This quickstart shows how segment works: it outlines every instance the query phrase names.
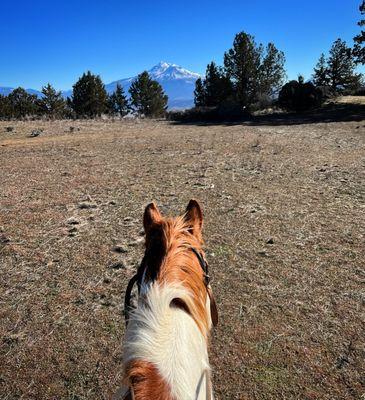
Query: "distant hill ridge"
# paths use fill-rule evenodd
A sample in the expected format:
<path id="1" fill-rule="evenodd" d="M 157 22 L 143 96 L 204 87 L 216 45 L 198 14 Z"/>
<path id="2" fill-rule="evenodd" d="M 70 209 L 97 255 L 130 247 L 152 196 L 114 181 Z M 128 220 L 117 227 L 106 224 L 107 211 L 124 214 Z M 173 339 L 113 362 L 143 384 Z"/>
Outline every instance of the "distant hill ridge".
<path id="1" fill-rule="evenodd" d="M 148 72 L 152 78 L 160 83 L 169 98 L 168 107 L 171 109 L 181 109 L 193 106 L 195 83 L 200 76 L 199 74 L 190 71 L 176 64 L 164 62 L 162 61 L 150 69 Z M 122 86 L 127 95 L 132 83 L 136 76 L 131 77 L 118 80 L 105 85 L 106 89 L 109 94 L 114 91 L 118 83 Z M 15 88 L 7 87 L 0 87 L 0 95 L 8 95 Z M 43 95 L 40 91 L 33 89 L 26 89 L 27 92 L 41 97 Z M 72 96 L 72 89 L 62 92 L 65 97 Z"/>

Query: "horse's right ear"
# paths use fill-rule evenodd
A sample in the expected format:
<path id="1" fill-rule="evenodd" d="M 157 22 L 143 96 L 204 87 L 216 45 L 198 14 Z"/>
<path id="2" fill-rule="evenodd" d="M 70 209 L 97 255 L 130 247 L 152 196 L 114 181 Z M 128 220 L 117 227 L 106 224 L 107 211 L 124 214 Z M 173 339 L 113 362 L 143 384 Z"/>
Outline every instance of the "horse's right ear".
<path id="1" fill-rule="evenodd" d="M 157 224 L 161 221 L 162 217 L 160 212 L 155 203 L 150 203 L 150 204 L 146 206 L 144 213 L 143 221 L 144 229 L 146 234 L 149 232 L 152 227 L 152 226 Z"/>

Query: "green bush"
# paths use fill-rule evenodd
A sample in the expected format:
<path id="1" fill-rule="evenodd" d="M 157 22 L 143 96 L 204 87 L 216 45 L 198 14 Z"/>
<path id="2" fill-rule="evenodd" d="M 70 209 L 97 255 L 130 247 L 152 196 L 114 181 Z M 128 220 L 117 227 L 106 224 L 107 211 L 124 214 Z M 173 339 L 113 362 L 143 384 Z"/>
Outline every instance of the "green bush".
<path id="1" fill-rule="evenodd" d="M 284 85 L 280 92 L 278 101 L 280 106 L 281 107 L 289 111 L 301 112 L 304 111 L 319 107 L 323 104 L 324 98 L 321 89 L 317 88 L 310 82 L 304 83 L 301 79 L 298 81 L 294 80 Z"/>

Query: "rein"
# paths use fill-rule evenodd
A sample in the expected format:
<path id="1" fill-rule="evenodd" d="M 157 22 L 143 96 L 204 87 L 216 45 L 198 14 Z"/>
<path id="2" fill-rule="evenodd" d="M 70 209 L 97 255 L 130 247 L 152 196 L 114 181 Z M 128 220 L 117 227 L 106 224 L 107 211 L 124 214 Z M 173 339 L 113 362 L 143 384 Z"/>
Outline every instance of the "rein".
<path id="1" fill-rule="evenodd" d="M 212 292 L 210 285 L 209 267 L 207 262 L 201 253 L 194 248 L 195 247 L 190 247 L 190 249 L 196 256 L 203 271 L 204 275 L 204 283 L 210 300 L 210 304 L 211 318 L 214 327 L 218 324 L 218 314 L 216 304 Z M 130 313 L 133 308 L 130 303 L 132 290 L 136 282 L 139 289 L 142 282 L 143 272 L 144 274 L 145 257 L 144 257 L 139 268 L 138 268 L 137 272 L 130 280 L 127 286 L 124 302 L 124 311 L 126 327 L 128 325 Z"/>

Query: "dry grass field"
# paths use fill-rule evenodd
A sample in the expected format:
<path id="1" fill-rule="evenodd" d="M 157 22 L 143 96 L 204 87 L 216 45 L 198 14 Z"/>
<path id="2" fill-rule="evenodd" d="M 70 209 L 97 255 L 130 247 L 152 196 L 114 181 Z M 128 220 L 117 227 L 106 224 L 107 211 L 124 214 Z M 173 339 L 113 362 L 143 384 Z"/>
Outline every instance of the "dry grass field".
<path id="1" fill-rule="evenodd" d="M 121 359 L 124 328 L 122 305 L 125 288 L 143 254 L 142 214 L 145 205 L 154 199 L 166 214 L 182 213 L 190 197 L 198 199 L 204 208 L 206 246 L 221 323 L 212 335 L 211 358 L 217 400 L 320 399 L 364 399 L 365 391 L 365 114 L 349 122 L 251 123 L 231 125 L 181 125 L 160 121 L 105 122 L 101 121 L 0 122 L 0 399 L 109 399 L 121 382 Z M 30 138 L 31 130 L 43 128 L 41 136 Z"/>

